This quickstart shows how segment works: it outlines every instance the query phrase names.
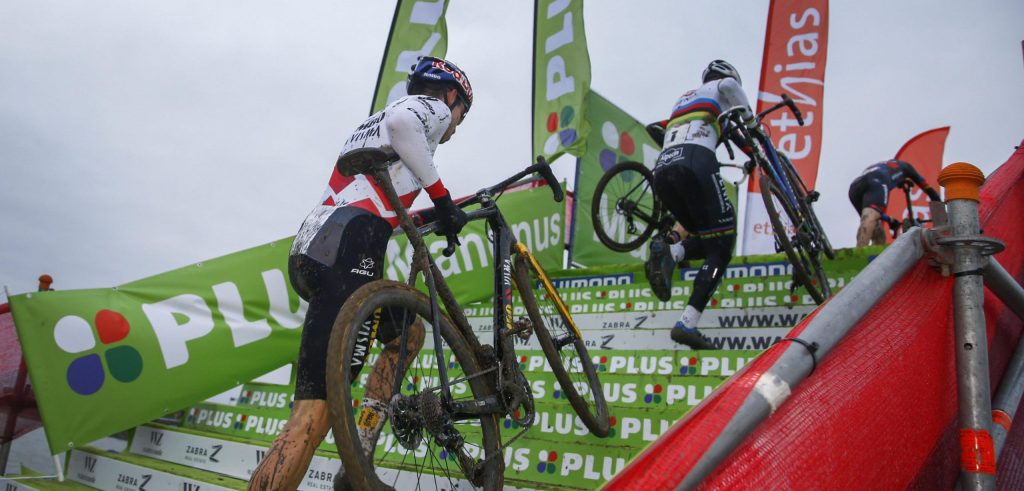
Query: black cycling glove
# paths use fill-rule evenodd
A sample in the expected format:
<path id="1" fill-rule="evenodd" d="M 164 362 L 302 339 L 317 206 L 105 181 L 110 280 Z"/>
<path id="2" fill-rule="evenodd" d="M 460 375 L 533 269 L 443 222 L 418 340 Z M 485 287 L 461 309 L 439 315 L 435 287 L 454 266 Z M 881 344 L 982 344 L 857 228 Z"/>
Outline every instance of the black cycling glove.
<path id="1" fill-rule="evenodd" d="M 941 201 L 941 197 L 940 196 L 934 189 L 929 186 L 927 186 L 923 189 L 929 197 L 931 201 Z"/>
<path id="2" fill-rule="evenodd" d="M 461 231 L 467 221 L 467 216 L 465 212 L 456 206 L 450 196 L 450 193 L 446 193 L 437 199 L 432 200 L 435 206 L 435 210 L 438 224 L 438 234 L 446 236 L 457 234 Z"/>

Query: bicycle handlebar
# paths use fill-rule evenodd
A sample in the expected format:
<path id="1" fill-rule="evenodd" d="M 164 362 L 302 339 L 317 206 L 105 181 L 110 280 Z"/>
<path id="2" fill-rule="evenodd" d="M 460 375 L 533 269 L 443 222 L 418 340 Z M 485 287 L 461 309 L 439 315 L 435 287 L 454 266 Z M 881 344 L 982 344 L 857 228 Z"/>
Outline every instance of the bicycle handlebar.
<path id="1" fill-rule="evenodd" d="M 482 189 L 469 198 L 458 202 L 457 206 L 462 208 L 481 203 L 485 197 L 488 198 L 506 189 L 528 175 L 539 173 L 546 183 L 552 189 L 554 201 L 561 203 L 564 199 L 564 192 L 560 184 L 555 177 L 549 165 L 543 156 L 538 156 L 536 163 L 493 186 Z M 483 208 L 467 213 L 467 222 L 492 216 L 494 206 L 484 206 Z M 442 252 L 445 257 L 450 257 L 459 243 L 457 234 L 450 234 L 446 236 L 447 246 Z M 436 221 L 417 227 L 421 234 L 429 234 L 437 231 L 438 225 Z"/>

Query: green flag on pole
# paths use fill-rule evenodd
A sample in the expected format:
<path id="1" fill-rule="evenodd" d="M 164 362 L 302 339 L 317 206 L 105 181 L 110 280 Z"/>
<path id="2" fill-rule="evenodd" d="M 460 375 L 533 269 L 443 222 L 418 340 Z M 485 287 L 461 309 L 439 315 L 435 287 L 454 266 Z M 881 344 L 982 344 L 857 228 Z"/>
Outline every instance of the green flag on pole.
<path id="1" fill-rule="evenodd" d="M 565 152 L 578 156 L 585 150 L 587 133 L 584 102 L 590 85 L 590 65 L 583 20 L 583 2 L 579 0 L 536 0 L 535 5 L 533 112 L 533 156 L 544 155 L 550 162 Z"/>
<path id="2" fill-rule="evenodd" d="M 405 85 L 409 71 L 419 56 L 431 56 L 444 58 L 447 50 L 447 28 L 445 18 L 448 0 L 441 0 L 431 2 L 398 0 L 378 78 L 378 83 L 373 98 L 370 114 L 380 111 L 389 103 L 407 94 Z"/>

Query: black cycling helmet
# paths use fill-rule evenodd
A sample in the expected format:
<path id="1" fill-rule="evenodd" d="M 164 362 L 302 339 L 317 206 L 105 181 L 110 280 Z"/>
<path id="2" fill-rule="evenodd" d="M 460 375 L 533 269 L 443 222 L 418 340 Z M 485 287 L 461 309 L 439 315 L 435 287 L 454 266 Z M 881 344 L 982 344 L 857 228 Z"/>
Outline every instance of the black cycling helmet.
<path id="1" fill-rule="evenodd" d="M 702 82 L 704 83 L 708 82 L 710 78 L 734 78 L 741 86 L 742 84 L 739 73 L 732 65 L 725 61 L 721 60 L 713 60 L 702 73 Z"/>
<path id="2" fill-rule="evenodd" d="M 420 56 L 408 76 L 407 87 L 407 93 L 412 85 L 419 82 L 432 83 L 439 83 L 454 86 L 468 111 L 473 101 L 473 90 L 465 72 L 452 62 L 440 58 L 425 56 Z"/>

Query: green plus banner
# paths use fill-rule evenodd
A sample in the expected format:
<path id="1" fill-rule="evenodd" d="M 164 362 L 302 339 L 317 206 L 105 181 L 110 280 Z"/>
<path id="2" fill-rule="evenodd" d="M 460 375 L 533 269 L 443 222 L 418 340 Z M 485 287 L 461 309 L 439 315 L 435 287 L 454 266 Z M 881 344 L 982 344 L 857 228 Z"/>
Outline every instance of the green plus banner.
<path id="1" fill-rule="evenodd" d="M 406 95 L 406 83 L 408 74 L 419 56 L 445 57 L 447 48 L 447 28 L 444 16 L 448 5 L 448 0 L 424 1 L 398 0 L 390 31 L 371 108 L 371 114 L 383 109 L 388 103 Z"/>
<path id="2" fill-rule="evenodd" d="M 287 257 L 292 238 L 288 238 L 113 288 L 32 293 L 10 297 L 10 303 L 51 449 L 55 453 L 133 427 L 217 394 L 295 360 L 306 306 L 287 281 Z M 546 268 L 555 269 L 561 265 L 565 207 L 553 201 L 548 188 L 532 188 L 505 194 L 499 202 L 516 237 L 531 249 Z M 460 236 L 462 245 L 451 258 L 438 257 L 437 263 L 461 303 L 490 297 L 493 283 L 493 253 L 483 221 L 469 223 Z M 412 252 L 404 235 L 389 242 L 386 276 L 402 281 L 407 275 Z M 447 243 L 443 237 L 427 237 L 428 248 L 437 256 Z"/>
<path id="3" fill-rule="evenodd" d="M 575 155 L 581 155 L 586 145 L 585 136 L 588 132 L 583 115 L 585 111 L 585 99 L 590 87 L 590 64 L 584 28 L 582 0 L 536 0 L 535 5 L 534 46 L 533 124 L 533 155 L 544 155 L 550 162 L 565 152 Z"/>
<path id="4" fill-rule="evenodd" d="M 588 91 L 586 99 L 586 126 L 590 133 L 586 150 L 579 159 L 574 199 L 573 236 L 571 242 L 571 262 L 589 267 L 642 262 L 647 257 L 647 248 L 643 247 L 628 253 L 615 252 L 604 246 L 595 235 L 591 212 L 594 200 L 594 190 L 604 173 L 620 162 L 634 161 L 642 163 L 649 168 L 653 168 L 661 149 L 647 133 L 643 124 L 596 92 Z M 615 203 L 606 199 L 600 204 L 609 211 L 600 214 L 606 221 L 603 225 L 605 230 L 614 237 L 625 237 L 626 225 L 621 215 L 614 213 Z"/>

